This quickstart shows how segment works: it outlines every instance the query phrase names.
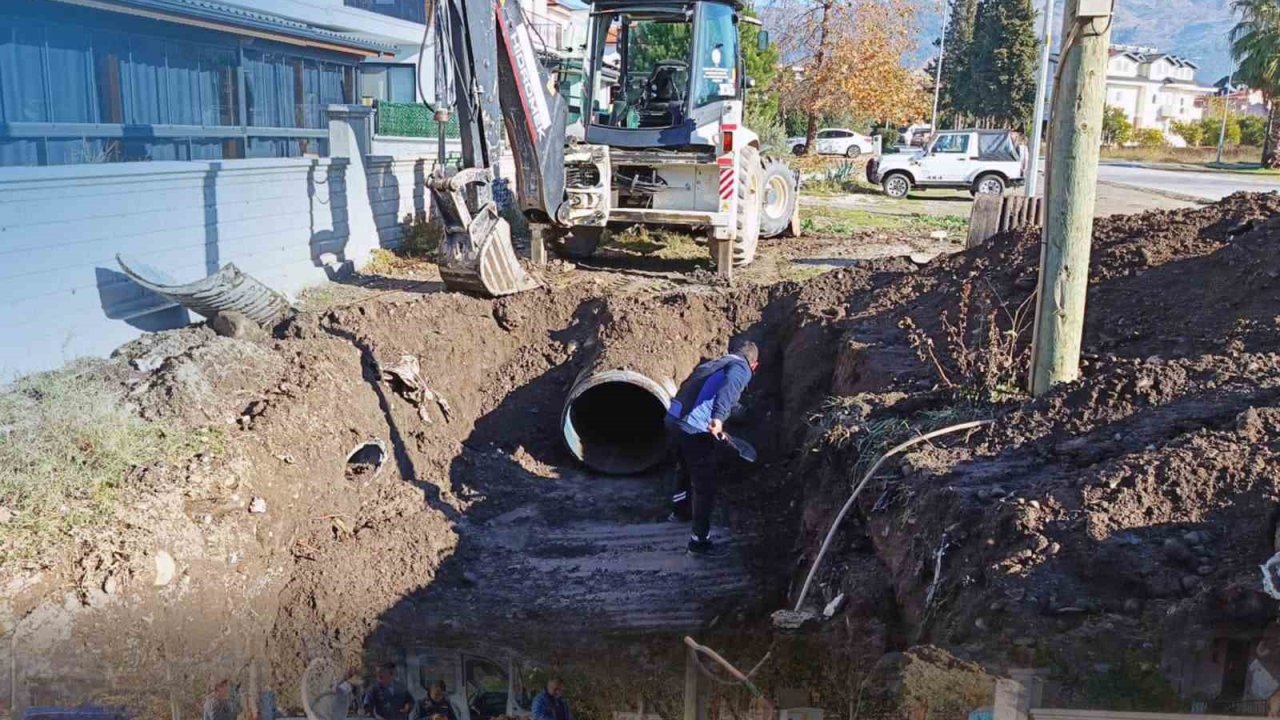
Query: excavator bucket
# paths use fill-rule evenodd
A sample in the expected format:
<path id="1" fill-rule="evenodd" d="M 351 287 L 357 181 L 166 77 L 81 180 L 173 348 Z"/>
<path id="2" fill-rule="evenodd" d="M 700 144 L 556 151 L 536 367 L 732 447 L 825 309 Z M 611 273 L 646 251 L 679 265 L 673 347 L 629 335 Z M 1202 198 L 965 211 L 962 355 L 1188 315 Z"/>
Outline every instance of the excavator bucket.
<path id="1" fill-rule="evenodd" d="M 520 265 L 511 243 L 510 226 L 499 214 L 493 201 L 488 199 L 474 215 L 469 212 L 462 190 L 469 184 L 488 182 L 488 171 L 481 169 L 462 170 L 451 177 L 433 176 L 431 183 L 445 227 L 445 237 L 439 252 L 440 271 L 446 287 L 452 290 L 494 297 L 509 295 L 535 288 L 539 284 Z"/>

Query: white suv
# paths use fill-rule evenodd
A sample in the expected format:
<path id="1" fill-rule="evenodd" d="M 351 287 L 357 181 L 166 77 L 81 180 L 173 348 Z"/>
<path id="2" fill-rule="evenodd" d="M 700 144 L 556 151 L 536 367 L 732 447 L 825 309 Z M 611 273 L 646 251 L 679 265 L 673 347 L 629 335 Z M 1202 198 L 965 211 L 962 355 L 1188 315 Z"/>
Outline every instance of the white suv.
<path id="1" fill-rule="evenodd" d="M 864 154 L 871 154 L 875 152 L 876 143 L 873 138 L 847 129 L 835 128 L 827 128 L 817 131 L 815 138 L 815 149 L 818 154 L 841 155 L 851 158 Z M 793 137 L 787 139 L 786 143 L 794 154 L 801 155 L 805 153 L 807 149 L 804 137 Z"/>
<path id="2" fill-rule="evenodd" d="M 939 132 L 926 148 L 915 152 L 887 155 L 869 162 L 866 169 L 869 182 L 881 185 L 886 195 L 896 198 L 906 197 L 913 187 L 929 188 L 933 187 L 967 189 L 973 194 L 1003 194 L 1007 187 L 1022 184 L 1024 178 L 1025 148 L 1016 142 L 1009 130 L 952 130 Z"/>

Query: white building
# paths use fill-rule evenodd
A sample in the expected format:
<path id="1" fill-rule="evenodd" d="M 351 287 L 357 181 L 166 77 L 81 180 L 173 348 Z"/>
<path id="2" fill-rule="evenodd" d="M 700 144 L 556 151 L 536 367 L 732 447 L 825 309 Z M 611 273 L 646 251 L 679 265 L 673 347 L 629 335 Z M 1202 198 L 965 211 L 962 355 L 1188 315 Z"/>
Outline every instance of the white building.
<path id="1" fill-rule="evenodd" d="M 432 171 L 438 147 L 428 111 L 414 103 L 434 98 L 433 48 L 422 54 L 426 2 L 410 0 L 0 0 L 0 256 L 0 303 L 8 310 L 0 320 L 0 335 L 23 340 L 0 347 L 0 383 L 19 373 L 53 367 L 80 355 L 103 355 L 140 333 L 183 326 L 199 317 L 122 274 L 118 256 L 182 283 L 203 279 L 229 263 L 292 299 L 302 289 L 361 268 L 376 249 L 396 247 L 405 221 L 425 219 L 431 207 L 424 180 Z M 575 0 L 527 0 L 526 11 L 548 46 L 561 41 L 560 25 Z M 512 178 L 504 159 L 501 176 Z"/>
<path id="2" fill-rule="evenodd" d="M 1203 117 L 1203 99 L 1216 93 L 1216 88 L 1198 84 L 1195 75 L 1199 65 L 1190 60 L 1152 49 L 1126 46 L 1112 46 L 1110 53 L 1107 77 L 1106 104 L 1123 110 L 1135 127 L 1141 129 L 1156 128 L 1172 136 L 1171 125 L 1175 122 L 1197 121 Z"/>

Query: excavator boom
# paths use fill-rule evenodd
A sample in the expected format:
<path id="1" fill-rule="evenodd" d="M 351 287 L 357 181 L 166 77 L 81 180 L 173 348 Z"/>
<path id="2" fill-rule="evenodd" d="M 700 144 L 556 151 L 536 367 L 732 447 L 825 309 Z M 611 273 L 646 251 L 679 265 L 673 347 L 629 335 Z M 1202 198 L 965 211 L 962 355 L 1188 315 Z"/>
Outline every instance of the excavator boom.
<path id="1" fill-rule="evenodd" d="M 437 106 L 451 104 L 458 117 L 462 148 L 461 169 L 451 173 L 444 162 L 444 137 L 440 136 L 440 161 L 428 183 L 444 222 L 445 235 L 440 254 L 441 274 L 448 288 L 498 297 L 534 288 L 538 283 L 521 268 L 511 243 L 509 225 L 498 213 L 491 186 L 501 156 L 499 122 L 504 122 L 516 165 L 516 205 L 531 222 L 554 223 L 565 198 L 565 133 L 567 109 L 564 99 L 554 91 L 536 52 L 537 42 L 516 0 L 436 0 L 433 19 L 436 40 Z"/>

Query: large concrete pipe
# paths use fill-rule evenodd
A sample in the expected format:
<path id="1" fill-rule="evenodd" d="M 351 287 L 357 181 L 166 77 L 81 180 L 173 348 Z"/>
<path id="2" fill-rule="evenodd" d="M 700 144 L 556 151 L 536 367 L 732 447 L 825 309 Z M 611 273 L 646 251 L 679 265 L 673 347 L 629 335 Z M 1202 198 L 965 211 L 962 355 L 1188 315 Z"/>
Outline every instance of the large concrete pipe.
<path id="1" fill-rule="evenodd" d="M 665 378 L 660 382 L 638 370 L 606 366 L 598 361 L 581 373 L 569 392 L 562 410 L 561 423 L 564 439 L 569 450 L 587 466 L 604 473 L 627 474 L 643 471 L 664 460 L 667 445 L 664 418 L 676 388 L 673 380 Z"/>

